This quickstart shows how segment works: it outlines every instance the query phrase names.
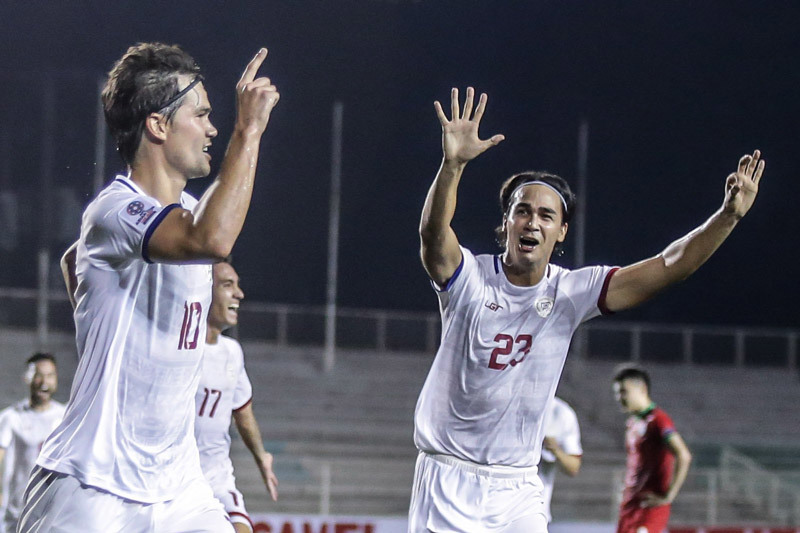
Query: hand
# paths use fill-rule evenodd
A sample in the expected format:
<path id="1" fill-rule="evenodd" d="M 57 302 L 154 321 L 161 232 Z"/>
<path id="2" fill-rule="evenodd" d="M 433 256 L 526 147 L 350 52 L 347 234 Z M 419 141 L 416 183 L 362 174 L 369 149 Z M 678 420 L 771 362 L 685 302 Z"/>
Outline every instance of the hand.
<path id="1" fill-rule="evenodd" d="M 264 453 L 257 462 L 262 478 L 269 493 L 273 501 L 277 501 L 278 495 L 277 487 L 278 485 L 278 480 L 273 471 L 272 467 L 273 461 L 273 457 L 271 453 L 265 452 Z"/>
<path id="2" fill-rule="evenodd" d="M 550 452 L 555 453 L 559 448 L 558 444 L 555 438 L 550 436 L 546 436 L 543 441 L 543 447 Z"/>
<path id="3" fill-rule="evenodd" d="M 474 115 L 470 119 L 473 109 L 474 89 L 469 86 L 462 115 L 459 111 L 458 89 L 453 88 L 451 92 L 451 107 L 452 119 L 448 120 L 439 102 L 433 102 L 442 127 L 443 137 L 442 142 L 445 161 L 462 165 L 473 159 L 491 147 L 497 145 L 505 138 L 502 134 L 495 135 L 487 140 L 480 140 L 478 133 L 479 124 L 486 107 L 487 97 L 485 93 L 481 94 Z"/>
<path id="4" fill-rule="evenodd" d="M 257 72 L 269 52 L 265 48 L 261 48 L 247 66 L 236 86 L 237 106 L 237 125 L 244 131 L 250 131 L 258 135 L 262 134 L 266 128 L 272 110 L 280 99 L 280 95 L 268 77 L 255 78 Z"/>
<path id="5" fill-rule="evenodd" d="M 658 495 L 651 492 L 647 492 L 642 494 L 640 503 L 640 507 L 645 508 L 655 507 L 660 506 L 671 504 L 672 501 L 666 497 Z"/>
<path id="6" fill-rule="evenodd" d="M 745 155 L 740 159 L 737 172 L 729 175 L 726 181 L 724 202 L 723 207 L 724 212 L 734 216 L 739 219 L 745 215 L 753 204 L 758 191 L 758 187 L 765 165 L 765 160 L 760 160 L 761 152 L 756 149 L 752 155 Z"/>

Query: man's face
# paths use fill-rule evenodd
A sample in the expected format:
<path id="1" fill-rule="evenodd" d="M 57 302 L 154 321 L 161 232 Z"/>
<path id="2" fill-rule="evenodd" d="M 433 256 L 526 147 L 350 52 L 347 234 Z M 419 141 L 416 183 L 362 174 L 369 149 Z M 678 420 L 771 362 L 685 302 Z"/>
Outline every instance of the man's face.
<path id="1" fill-rule="evenodd" d="M 221 330 L 234 326 L 238 323 L 238 313 L 240 301 L 244 298 L 244 294 L 239 285 L 239 278 L 234 268 L 229 263 L 216 263 L 213 268 L 213 278 L 212 302 L 209 314 L 209 324 Z"/>
<path id="2" fill-rule="evenodd" d="M 623 412 L 632 413 L 638 412 L 647 407 L 647 400 L 648 396 L 646 387 L 643 381 L 632 379 L 627 379 L 620 381 L 614 381 L 613 388 L 615 399 L 620 405 Z"/>
<path id="3" fill-rule="evenodd" d="M 30 392 L 32 403 L 37 404 L 45 403 L 50 400 L 52 396 L 57 390 L 57 372 L 56 367 L 50 360 L 42 360 L 31 364 L 29 370 L 33 372 L 30 383 Z"/>
<path id="4" fill-rule="evenodd" d="M 210 120 L 211 108 L 206 91 L 202 83 L 198 83 L 183 98 L 181 105 L 173 115 L 171 120 L 167 125 L 167 133 L 164 143 L 165 158 L 169 166 L 176 170 L 187 179 L 207 176 L 211 170 L 210 162 L 211 158 L 208 150 L 217 132 Z M 184 89 L 193 79 L 186 75 L 180 75 L 179 88 Z"/>
<path id="5" fill-rule="evenodd" d="M 514 193 L 510 200 L 509 210 L 502 222 L 506 232 L 506 255 L 512 264 L 524 267 L 549 262 L 556 243 L 565 241 L 568 226 L 563 222 L 563 209 L 559 195 L 547 186 L 532 184 L 523 187 Z"/>

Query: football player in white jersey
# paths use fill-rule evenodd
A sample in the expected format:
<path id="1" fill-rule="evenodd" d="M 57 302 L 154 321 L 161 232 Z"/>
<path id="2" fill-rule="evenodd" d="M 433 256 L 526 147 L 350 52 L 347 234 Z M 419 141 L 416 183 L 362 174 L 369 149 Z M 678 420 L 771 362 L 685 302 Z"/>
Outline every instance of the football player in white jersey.
<path id="1" fill-rule="evenodd" d="M 57 389 L 58 380 L 55 357 L 48 353 L 37 353 L 28 358 L 24 380 L 29 387 L 29 398 L 7 408 L 0 412 L 0 462 L 3 466 L 2 493 L 2 502 L 0 506 L 0 533 L 11 533 L 15 531 L 21 509 L 24 490 L 42 444 L 47 437 L 63 418 L 65 408 L 63 404 L 52 399 Z"/>
<path id="2" fill-rule="evenodd" d="M 79 361 L 64 419 L 45 442 L 26 491 L 18 531 L 103 532 L 138 532 L 233 531 L 227 516 L 204 479 L 194 436 L 194 396 L 197 390 L 212 283 L 212 263 L 228 256 L 240 232 L 249 206 L 261 139 L 280 94 L 268 78 L 255 76 L 268 52 L 262 48 L 249 63 L 236 86 L 237 117 L 219 175 L 198 202 L 183 191 L 189 179 L 206 176 L 211 170 L 208 149 L 217 133 L 209 118 L 211 108 L 196 61 L 179 47 L 155 43 L 141 43 L 128 49 L 112 69 L 102 95 L 106 120 L 129 174 L 117 177 L 86 207 L 75 252 L 75 286 L 68 286 L 76 304 L 74 313 Z"/>
<path id="3" fill-rule="evenodd" d="M 426 198 L 419 227 L 422 263 L 438 293 L 442 318 L 442 341 L 418 400 L 415 416 L 415 443 L 419 451 L 409 514 L 409 531 L 517 532 L 536 533 L 548 531 L 540 478 L 536 475 L 544 436 L 544 416 L 555 393 L 572 336 L 579 324 L 604 312 L 620 311 L 644 302 L 666 287 L 689 276 L 709 258 L 753 204 L 764 167 L 759 151 L 741 158 L 737 170 L 726 178 L 723 204 L 706 222 L 655 256 L 620 269 L 600 265 L 571 271 L 549 263 L 555 246 L 565 240 L 575 201 L 567 183 L 559 177 L 542 172 L 527 172 L 508 178 L 501 188 L 502 223 L 497 234 L 504 251 L 499 255 L 477 255 L 461 246 L 451 224 L 455 212 L 458 186 L 467 163 L 505 138 L 501 134 L 482 141 L 477 132 L 488 99 L 483 93 L 474 107 L 474 89 L 468 88 L 462 112 L 457 89 L 451 91 L 450 118 L 436 101 L 435 108 L 442 127 L 443 161 Z"/>
<path id="4" fill-rule="evenodd" d="M 545 434 L 538 471 L 543 484 L 543 495 L 548 523 L 552 522 L 551 503 L 556 472 L 559 468 L 569 476 L 576 476 L 580 469 L 582 461 L 582 449 L 580 435 L 580 429 L 576 413 L 568 403 L 556 396 L 553 400 L 545 417 Z"/>
<path id="5" fill-rule="evenodd" d="M 221 335 L 222 331 L 237 325 L 239 305 L 245 295 L 239 285 L 239 277 L 232 265 L 226 262 L 214 264 L 214 283 L 200 381 L 195 399 L 196 410 L 195 431 L 203 473 L 210 484 L 216 498 L 221 501 L 237 533 L 252 533 L 253 525 L 247 513 L 241 492 L 236 488 L 232 462 L 229 455 L 231 442 L 229 430 L 232 417 L 243 441 L 252 454 L 270 495 L 276 502 L 278 481 L 272 469 L 273 456 L 264 450 L 260 429 L 253 413 L 252 400 L 252 387 L 245 369 L 243 352 L 239 343 L 230 337 Z"/>

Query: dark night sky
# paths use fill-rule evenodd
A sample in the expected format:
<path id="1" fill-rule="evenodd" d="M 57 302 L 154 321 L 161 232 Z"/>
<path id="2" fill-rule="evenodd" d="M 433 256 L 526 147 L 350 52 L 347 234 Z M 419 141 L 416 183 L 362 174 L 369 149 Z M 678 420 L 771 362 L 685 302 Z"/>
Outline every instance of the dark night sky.
<path id="1" fill-rule="evenodd" d="M 696 275 L 653 302 L 623 315 L 623 319 L 798 327 L 795 301 L 800 291 L 793 265 L 798 232 L 798 123 L 800 119 L 800 3 L 786 1 L 636 2 L 572 1 L 386 1 L 371 0 L 202 2 L 3 2 L 0 23 L 0 75 L 4 85 L 0 121 L 7 145 L 0 166 L 0 189 L 17 190 L 24 219 L 23 240 L 35 241 L 37 178 L 41 168 L 41 94 L 39 78 L 11 78 L 13 72 L 38 73 L 59 68 L 54 185 L 75 188 L 82 204 L 89 200 L 94 154 L 94 81 L 133 42 L 155 40 L 182 44 L 203 66 L 220 136 L 212 152 L 217 166 L 221 160 L 233 120 L 233 87 L 241 70 L 260 45 L 271 49 L 263 70 L 283 94 L 265 137 L 253 205 L 234 254 L 249 299 L 308 304 L 324 302 L 327 235 L 331 104 L 338 99 L 345 107 L 339 303 L 346 306 L 434 311 L 437 305 L 417 256 L 417 224 L 424 197 L 440 161 L 440 130 L 431 102 L 448 98 L 450 87 L 471 84 L 491 97 L 481 134 L 505 133 L 506 141 L 469 166 L 462 182 L 455 227 L 462 243 L 477 252 L 494 252 L 493 228 L 501 219 L 495 196 L 504 177 L 524 169 L 547 169 L 575 181 L 577 127 L 582 116 L 590 122 L 587 258 L 590 263 L 627 264 L 656 253 L 707 218 L 721 204 L 724 179 L 742 154 L 760 147 L 768 165 L 756 205 L 719 252 Z M 33 252 L 24 243 L 4 260 L 2 284 L 32 284 Z M 120 165 L 109 147 L 108 175 Z M 201 180 L 190 189 L 200 192 L 209 180 Z M 560 262 L 571 267 L 570 249 Z"/>

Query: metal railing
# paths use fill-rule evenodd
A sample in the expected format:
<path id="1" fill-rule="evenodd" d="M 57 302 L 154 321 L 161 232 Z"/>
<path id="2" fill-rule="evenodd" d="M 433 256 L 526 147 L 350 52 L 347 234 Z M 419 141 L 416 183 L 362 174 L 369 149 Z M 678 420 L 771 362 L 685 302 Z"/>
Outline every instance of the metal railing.
<path id="1" fill-rule="evenodd" d="M 745 504 L 750 506 L 762 513 L 768 521 L 785 525 L 791 525 L 800 524 L 800 489 L 784 480 L 777 474 L 767 471 L 752 458 L 737 451 L 730 447 L 724 447 L 721 453 L 720 466 L 720 479 L 727 492 L 734 496 L 742 499 Z"/>
<path id="2" fill-rule="evenodd" d="M 766 366 L 796 371 L 798 367 L 798 341 L 800 330 L 784 328 L 737 327 L 627 322 L 612 319 L 591 321 L 580 328 L 573 344 L 572 356 L 587 359 L 683 364 L 707 364 L 737 367 Z M 408 312 L 373 309 L 338 308 L 336 315 L 336 347 L 346 349 L 363 349 L 381 353 L 400 352 L 434 354 L 439 341 L 441 326 L 439 315 L 435 312 Z M 326 306 L 316 306 L 253 302 L 243 302 L 240 314 L 239 335 L 246 340 L 258 340 L 282 345 L 323 347 L 325 341 Z M 50 291 L 44 300 L 35 289 L 0 288 L 0 325 L 49 331 L 71 331 L 73 326 L 71 309 L 63 291 Z"/>

